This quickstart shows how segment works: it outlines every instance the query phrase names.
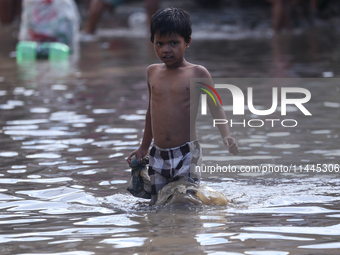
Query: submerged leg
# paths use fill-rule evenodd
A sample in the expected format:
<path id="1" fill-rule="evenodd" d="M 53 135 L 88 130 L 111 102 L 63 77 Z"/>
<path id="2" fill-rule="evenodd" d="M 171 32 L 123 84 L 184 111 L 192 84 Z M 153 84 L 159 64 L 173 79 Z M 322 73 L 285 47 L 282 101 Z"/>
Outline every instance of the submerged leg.
<path id="1" fill-rule="evenodd" d="M 149 173 L 151 184 L 151 198 L 150 205 L 154 205 L 156 202 L 158 198 L 158 193 L 165 185 L 169 183 L 168 179 L 163 176 L 157 172 L 152 169 L 152 167 L 149 167 Z"/>

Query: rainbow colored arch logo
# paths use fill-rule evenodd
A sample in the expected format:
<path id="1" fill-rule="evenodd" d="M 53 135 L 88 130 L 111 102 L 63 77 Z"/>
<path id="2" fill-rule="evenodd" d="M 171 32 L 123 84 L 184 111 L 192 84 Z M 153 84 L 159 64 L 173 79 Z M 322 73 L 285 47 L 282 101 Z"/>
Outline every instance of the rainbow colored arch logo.
<path id="1" fill-rule="evenodd" d="M 215 94 L 219 101 L 222 106 L 222 102 L 220 97 L 215 89 L 211 86 L 207 84 L 200 82 L 195 82 L 197 83 L 207 87 L 208 88 Z M 201 87 L 196 87 L 199 89 L 200 89 L 208 94 L 213 100 L 215 104 L 216 107 L 217 105 L 217 103 L 213 95 L 210 91 L 205 88 Z"/>

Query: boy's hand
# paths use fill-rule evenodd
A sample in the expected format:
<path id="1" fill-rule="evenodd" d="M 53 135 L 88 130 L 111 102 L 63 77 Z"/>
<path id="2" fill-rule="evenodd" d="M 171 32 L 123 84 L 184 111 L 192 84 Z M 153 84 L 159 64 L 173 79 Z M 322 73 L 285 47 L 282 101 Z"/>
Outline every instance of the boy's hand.
<path id="1" fill-rule="evenodd" d="M 136 155 L 138 161 L 140 162 L 143 157 L 147 154 L 148 150 L 145 150 L 141 148 L 138 149 L 130 154 L 127 159 L 127 161 L 130 165 L 132 163 L 131 160 L 132 156 Z"/>
<path id="2" fill-rule="evenodd" d="M 223 142 L 228 149 L 228 151 L 234 155 L 237 155 L 238 153 L 238 146 L 236 141 L 233 137 L 227 136 L 228 137 L 224 137 Z"/>

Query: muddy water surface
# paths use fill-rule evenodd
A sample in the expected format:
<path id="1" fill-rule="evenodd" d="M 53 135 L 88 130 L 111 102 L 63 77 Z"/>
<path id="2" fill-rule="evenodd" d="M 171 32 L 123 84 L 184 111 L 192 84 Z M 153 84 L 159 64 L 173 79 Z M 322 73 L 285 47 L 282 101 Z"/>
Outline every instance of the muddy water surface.
<path id="1" fill-rule="evenodd" d="M 126 190 L 129 172 L 125 159 L 140 143 L 147 100 L 145 70 L 148 64 L 158 62 L 146 37 L 123 37 L 103 38 L 96 42 L 80 43 L 80 60 L 71 63 L 50 65 L 47 61 L 19 66 L 12 57 L 16 42 L 10 29 L 2 29 L 0 37 L 0 184 L 0 254 L 7 254 L 204 254 L 276 254 L 338 254 L 340 249 L 340 221 L 339 172 L 310 172 L 303 171 L 284 173 L 203 173 L 203 183 L 223 193 L 231 202 L 226 206 L 181 206 L 150 208 L 146 200 L 133 198 Z M 237 126 L 231 130 L 239 142 L 241 154 L 231 157 L 222 146 L 217 132 L 211 132 L 211 119 L 200 118 L 198 128 L 206 165 L 232 165 L 237 167 L 267 164 L 278 165 L 339 164 L 340 93 L 338 79 L 324 81 L 325 77 L 339 74 L 339 37 L 331 33 L 321 35 L 320 31 L 309 31 L 304 33 L 283 34 L 272 38 L 249 37 L 238 40 L 219 39 L 210 40 L 197 34 L 187 54 L 187 60 L 206 66 L 215 78 L 266 78 L 281 77 L 316 78 L 303 81 L 303 86 L 312 92 L 312 99 L 307 108 L 313 113 L 313 118 L 304 118 L 299 110 L 290 108 L 289 117 L 302 120 L 294 130 L 280 126 L 257 128 Z M 260 84 L 254 91 L 260 95 L 270 95 L 273 85 Z M 245 119 L 258 118 L 247 111 Z M 257 104 L 269 107 L 268 103 L 258 99 Z M 230 104 L 224 107 L 230 115 Z"/>

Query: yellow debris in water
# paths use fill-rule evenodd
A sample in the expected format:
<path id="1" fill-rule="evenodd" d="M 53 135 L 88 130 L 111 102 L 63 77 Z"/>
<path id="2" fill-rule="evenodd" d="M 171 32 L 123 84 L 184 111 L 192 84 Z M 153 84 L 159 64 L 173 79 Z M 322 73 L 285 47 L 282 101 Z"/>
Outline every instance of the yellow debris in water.
<path id="1" fill-rule="evenodd" d="M 220 192 L 213 189 L 205 185 L 199 185 L 191 183 L 187 183 L 182 181 L 175 181 L 177 182 L 172 182 L 164 186 L 162 190 L 159 191 L 158 195 L 158 199 L 155 205 L 161 205 L 179 203 L 183 203 L 190 202 L 195 204 L 216 205 L 225 205 L 229 202 L 227 198 Z"/>
<path id="2" fill-rule="evenodd" d="M 225 205 L 229 202 L 225 196 L 220 192 L 213 189 L 205 185 L 199 186 L 196 193 L 197 196 L 202 202 L 203 203 L 207 205 Z"/>

